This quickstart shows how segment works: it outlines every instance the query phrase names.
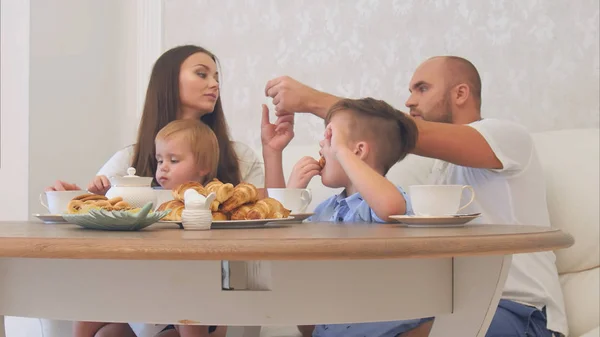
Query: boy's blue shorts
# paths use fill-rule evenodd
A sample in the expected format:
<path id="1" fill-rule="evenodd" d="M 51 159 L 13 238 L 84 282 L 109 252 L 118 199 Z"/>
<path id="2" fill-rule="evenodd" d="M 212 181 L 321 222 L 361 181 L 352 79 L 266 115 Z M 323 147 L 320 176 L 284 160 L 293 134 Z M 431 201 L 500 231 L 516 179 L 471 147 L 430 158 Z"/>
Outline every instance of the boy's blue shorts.
<path id="1" fill-rule="evenodd" d="M 546 328 L 547 319 L 546 317 L 545 308 L 542 310 L 529 306 L 511 301 L 502 299 L 499 304 L 485 337 L 549 337 L 560 336 L 560 334 L 552 332 Z"/>
<path id="2" fill-rule="evenodd" d="M 560 335 L 551 331 L 546 328 L 546 319 L 545 308 L 542 310 L 532 307 L 507 300 L 500 300 L 498 307 L 485 337 L 558 337 Z M 425 318 L 419 319 L 398 321 L 365 323 L 318 325 L 314 329 L 313 337 L 396 337 L 402 333 L 409 331 L 426 322 L 435 318 Z"/>

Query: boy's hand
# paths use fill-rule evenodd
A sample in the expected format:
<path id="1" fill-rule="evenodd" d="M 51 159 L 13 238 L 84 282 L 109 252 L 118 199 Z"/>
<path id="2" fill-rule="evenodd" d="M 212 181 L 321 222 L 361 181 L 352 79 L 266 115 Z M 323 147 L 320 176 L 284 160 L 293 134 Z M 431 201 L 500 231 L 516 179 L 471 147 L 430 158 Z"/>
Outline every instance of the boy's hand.
<path id="1" fill-rule="evenodd" d="M 293 126 L 294 120 L 294 114 L 278 117 L 275 124 L 270 123 L 269 118 L 269 111 L 266 105 L 262 104 L 261 138 L 263 150 L 270 150 L 280 152 L 287 146 L 294 136 Z"/>
<path id="2" fill-rule="evenodd" d="M 321 168 L 318 162 L 314 158 L 307 156 L 300 159 L 295 165 L 290 175 L 287 185 L 288 188 L 306 188 L 313 177 L 320 174 Z"/>
<path id="3" fill-rule="evenodd" d="M 88 185 L 88 186 L 87 190 L 92 193 L 97 194 L 104 195 L 110 188 L 111 187 L 109 179 L 105 176 L 103 175 L 99 175 L 101 176 L 96 176 Z"/>
<path id="4" fill-rule="evenodd" d="M 331 123 L 326 127 L 325 134 L 325 138 L 327 142 L 329 142 L 330 147 L 332 152 L 336 155 L 339 151 L 344 149 L 348 149 L 348 140 L 349 138 L 347 130 L 332 123 Z"/>

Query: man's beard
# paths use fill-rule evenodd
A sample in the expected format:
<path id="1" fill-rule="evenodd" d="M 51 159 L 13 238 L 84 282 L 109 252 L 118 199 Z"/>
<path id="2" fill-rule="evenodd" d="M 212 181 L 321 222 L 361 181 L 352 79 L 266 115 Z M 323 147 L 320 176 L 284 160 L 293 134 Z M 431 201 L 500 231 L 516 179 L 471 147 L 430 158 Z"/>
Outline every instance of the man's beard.
<path id="1" fill-rule="evenodd" d="M 430 122 L 449 123 L 451 124 L 453 121 L 453 117 L 452 110 L 448 93 L 433 107 L 427 112 L 429 113 L 424 114 L 423 111 L 416 108 L 411 109 L 411 115 L 413 111 L 414 112 L 425 120 Z"/>

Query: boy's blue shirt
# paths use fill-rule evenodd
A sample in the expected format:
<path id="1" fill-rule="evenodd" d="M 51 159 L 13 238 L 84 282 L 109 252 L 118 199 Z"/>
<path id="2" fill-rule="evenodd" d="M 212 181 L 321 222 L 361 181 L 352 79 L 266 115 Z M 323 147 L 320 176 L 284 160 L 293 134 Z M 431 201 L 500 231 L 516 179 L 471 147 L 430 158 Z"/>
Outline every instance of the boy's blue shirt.
<path id="1" fill-rule="evenodd" d="M 358 192 L 346 198 L 346 193 L 344 190 L 342 193 L 333 196 L 322 202 L 316 207 L 312 216 L 305 221 L 312 222 L 339 222 L 344 223 L 373 222 L 384 223 L 385 221 L 379 218 Z M 406 214 L 413 214 L 412 207 L 409 197 L 401 187 L 397 186 L 398 190 L 400 191 L 406 202 Z"/>

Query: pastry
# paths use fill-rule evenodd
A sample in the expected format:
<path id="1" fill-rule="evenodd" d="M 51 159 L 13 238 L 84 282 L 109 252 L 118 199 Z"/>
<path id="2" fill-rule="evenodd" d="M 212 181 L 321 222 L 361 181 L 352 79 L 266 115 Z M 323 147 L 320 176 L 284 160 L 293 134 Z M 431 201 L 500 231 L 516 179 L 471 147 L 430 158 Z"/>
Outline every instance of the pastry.
<path id="1" fill-rule="evenodd" d="M 229 220 L 227 214 L 220 212 L 212 212 L 212 217 L 214 221 L 222 221 Z"/>
<path id="2" fill-rule="evenodd" d="M 220 204 L 224 203 L 227 200 L 233 195 L 234 186 L 230 183 L 225 184 L 215 178 L 205 186 L 206 192 L 207 190 L 207 195 L 213 191 L 216 195 L 215 200 Z"/>
<path id="3" fill-rule="evenodd" d="M 325 158 L 322 156 L 321 156 L 318 162 L 318 163 L 322 170 L 324 168 L 325 164 Z"/>
<path id="4" fill-rule="evenodd" d="M 200 195 L 206 196 L 207 194 L 206 189 L 200 183 L 196 182 L 189 182 L 182 184 L 172 190 L 172 195 L 175 200 L 184 201 L 184 194 L 187 189 L 193 189 L 197 191 Z"/>
<path id="5" fill-rule="evenodd" d="M 124 200 L 123 199 L 122 197 L 115 197 L 107 200 L 111 205 L 115 205 L 117 203 Z"/>
<path id="6" fill-rule="evenodd" d="M 67 205 L 67 213 L 72 214 L 76 214 L 80 211 L 84 204 L 81 200 L 72 199 Z"/>
<path id="7" fill-rule="evenodd" d="M 95 195 L 91 193 L 86 193 L 81 195 L 80 195 L 73 198 L 71 199 L 74 200 L 80 200 L 87 197 Z"/>
<path id="8" fill-rule="evenodd" d="M 221 205 L 220 210 L 226 213 L 230 212 L 239 207 L 245 204 L 257 201 L 258 192 L 255 186 L 251 184 L 245 183 L 240 183 L 234 188 L 232 196 Z"/>
<path id="9" fill-rule="evenodd" d="M 107 198 L 103 195 L 99 195 L 93 194 L 84 197 L 78 200 L 84 201 L 82 202 L 97 200 L 107 200 Z"/>
<path id="10" fill-rule="evenodd" d="M 291 211 L 285 208 L 280 202 L 275 199 L 271 198 L 266 198 L 258 201 L 248 212 L 245 218 L 251 220 L 260 219 L 276 219 L 287 218 Z"/>
<path id="11" fill-rule="evenodd" d="M 185 207 L 184 203 L 182 201 L 176 200 L 173 200 L 165 202 L 158 207 L 157 211 L 172 210 L 166 216 L 162 218 L 162 220 L 169 221 L 180 221 L 181 219 L 181 215 Z"/>
<path id="12" fill-rule="evenodd" d="M 247 215 L 254 205 L 253 203 L 249 203 L 251 204 L 246 204 L 239 207 L 233 211 L 231 213 L 231 220 L 246 220 Z"/>

